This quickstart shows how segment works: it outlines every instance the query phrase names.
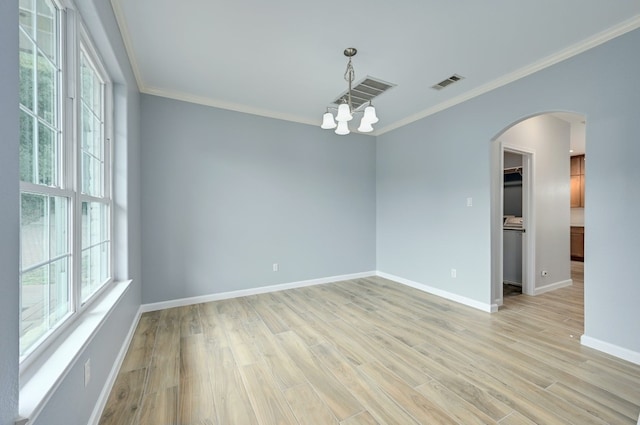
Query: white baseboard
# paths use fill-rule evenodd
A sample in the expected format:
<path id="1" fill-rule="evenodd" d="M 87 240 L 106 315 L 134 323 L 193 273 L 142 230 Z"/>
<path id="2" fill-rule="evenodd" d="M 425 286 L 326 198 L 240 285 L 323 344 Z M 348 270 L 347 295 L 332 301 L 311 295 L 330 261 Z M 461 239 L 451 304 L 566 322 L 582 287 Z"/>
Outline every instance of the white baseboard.
<path id="1" fill-rule="evenodd" d="M 195 304 L 254 295 L 310 286 L 340 281 L 368 277 L 377 275 L 375 271 L 365 272 L 300 281 L 255 288 L 198 296 L 146 304 L 141 305 L 142 312 L 146 312 L 159 310 L 176 307 L 180 307 Z"/>
<path id="2" fill-rule="evenodd" d="M 376 275 L 405 285 L 458 303 L 481 310 L 487 312 L 495 312 L 498 310 L 497 305 L 484 303 L 480 302 L 476 300 L 436 288 L 400 277 L 383 272 L 377 270 Z"/>
<path id="3" fill-rule="evenodd" d="M 571 286 L 573 283 L 572 279 L 568 279 L 568 280 L 561 281 L 549 284 L 539 287 L 535 288 L 534 291 L 533 295 L 538 295 L 551 291 L 565 287 Z"/>
<path id="4" fill-rule="evenodd" d="M 595 349 L 635 364 L 640 365 L 640 352 L 636 352 L 613 344 L 590 337 L 586 335 L 581 335 L 581 344 L 588 347 Z"/>
<path id="5" fill-rule="evenodd" d="M 112 389 L 115 383 L 118 374 L 125 357 L 142 314 L 142 305 L 138 310 L 126 337 L 118 354 L 101 392 L 99 396 L 91 416 L 87 424 L 90 425 L 98 425 L 102 412 L 105 407 Z"/>

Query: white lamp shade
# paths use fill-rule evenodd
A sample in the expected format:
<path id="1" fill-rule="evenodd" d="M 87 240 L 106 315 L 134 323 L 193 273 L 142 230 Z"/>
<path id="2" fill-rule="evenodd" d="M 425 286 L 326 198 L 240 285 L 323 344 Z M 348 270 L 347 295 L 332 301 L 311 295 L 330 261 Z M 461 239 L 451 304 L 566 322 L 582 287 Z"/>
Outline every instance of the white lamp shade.
<path id="1" fill-rule="evenodd" d="M 349 130 L 347 121 L 338 121 L 337 127 L 335 131 L 336 134 L 341 135 L 346 135 L 350 133 L 350 130 Z"/>
<path id="2" fill-rule="evenodd" d="M 353 118 L 348 104 L 344 103 L 340 104 L 338 108 L 338 112 L 336 116 L 336 121 L 341 122 L 345 122 L 349 121 Z"/>
<path id="3" fill-rule="evenodd" d="M 379 120 L 376 114 L 375 108 L 374 107 L 370 105 L 365 108 L 363 117 L 362 121 L 364 122 L 365 121 L 371 124 L 376 124 Z"/>
<path id="4" fill-rule="evenodd" d="M 337 125 L 332 114 L 330 112 L 326 112 L 323 116 L 323 121 L 321 127 L 323 129 L 332 129 L 336 128 Z"/>
<path id="5" fill-rule="evenodd" d="M 372 128 L 371 123 L 367 122 L 364 117 L 363 118 L 361 121 L 361 123 L 357 130 L 361 133 L 368 133 L 373 131 L 373 126 Z"/>

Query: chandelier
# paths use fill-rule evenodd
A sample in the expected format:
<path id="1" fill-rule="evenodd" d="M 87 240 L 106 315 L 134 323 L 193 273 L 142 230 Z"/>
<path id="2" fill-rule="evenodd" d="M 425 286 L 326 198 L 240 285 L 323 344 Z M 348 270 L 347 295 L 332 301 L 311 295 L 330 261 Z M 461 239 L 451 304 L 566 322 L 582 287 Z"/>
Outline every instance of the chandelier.
<path id="1" fill-rule="evenodd" d="M 362 111 L 357 111 L 353 109 L 352 102 L 352 84 L 355 77 L 355 73 L 352 64 L 352 58 L 357 52 L 357 48 L 348 48 L 344 50 L 344 55 L 349 58 L 345 73 L 344 78 L 348 83 L 348 90 L 346 95 L 342 99 L 342 103 L 336 108 L 327 108 L 327 112 L 323 115 L 323 119 L 321 129 L 335 129 L 335 133 L 339 135 L 346 135 L 350 133 L 348 122 L 352 120 L 354 114 L 362 112 L 364 113 L 357 131 L 361 133 L 367 133 L 373 131 L 372 125 L 378 122 L 375 109 L 369 100 L 369 105 Z M 329 109 L 338 109 L 335 118 Z"/>

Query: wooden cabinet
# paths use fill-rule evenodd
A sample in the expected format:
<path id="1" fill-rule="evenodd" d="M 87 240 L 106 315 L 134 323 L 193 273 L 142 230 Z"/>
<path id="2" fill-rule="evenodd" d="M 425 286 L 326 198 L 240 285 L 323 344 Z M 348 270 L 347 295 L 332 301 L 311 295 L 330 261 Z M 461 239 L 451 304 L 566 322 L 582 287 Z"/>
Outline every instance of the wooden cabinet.
<path id="1" fill-rule="evenodd" d="M 570 233 L 570 250 L 571 260 L 576 261 L 584 261 L 584 227 L 576 227 L 572 226 Z"/>
<path id="2" fill-rule="evenodd" d="M 584 173 L 584 165 L 583 167 L 584 159 L 584 155 L 576 155 L 578 156 L 574 156 L 570 157 L 571 164 L 570 168 L 570 172 L 571 176 L 579 175 L 583 175 Z"/>
<path id="3" fill-rule="evenodd" d="M 570 180 L 571 193 L 570 200 L 571 198 L 571 208 L 584 207 L 585 203 L 584 189 L 585 187 L 585 155 L 578 155 L 570 158 L 571 182 Z"/>
<path id="4" fill-rule="evenodd" d="M 571 201 L 570 208 L 579 208 L 584 207 L 585 203 L 584 189 L 585 185 L 584 181 L 585 181 L 584 175 L 577 176 L 571 176 L 570 184 L 571 190 L 570 197 Z"/>

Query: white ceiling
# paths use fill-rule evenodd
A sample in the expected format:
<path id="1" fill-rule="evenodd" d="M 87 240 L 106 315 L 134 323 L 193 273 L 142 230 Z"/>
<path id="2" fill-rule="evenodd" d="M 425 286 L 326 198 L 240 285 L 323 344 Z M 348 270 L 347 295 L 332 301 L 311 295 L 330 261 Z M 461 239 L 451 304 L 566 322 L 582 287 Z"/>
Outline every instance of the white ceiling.
<path id="1" fill-rule="evenodd" d="M 343 76 L 347 61 L 343 54 L 345 47 L 357 47 L 358 53 L 353 60 L 357 81 L 369 75 L 398 85 L 374 100 L 380 121 L 375 134 L 380 134 L 504 84 L 587 49 L 640 26 L 640 0 L 459 0 L 446 2 L 429 0 L 333 0 L 315 1 L 293 0 L 248 0 L 242 1 L 200 0 L 111 0 L 141 92 L 148 93 L 276 118 L 319 125 L 325 108 L 347 88 Z M 456 72 L 466 79 L 441 91 L 432 90 L 431 86 Z"/>

